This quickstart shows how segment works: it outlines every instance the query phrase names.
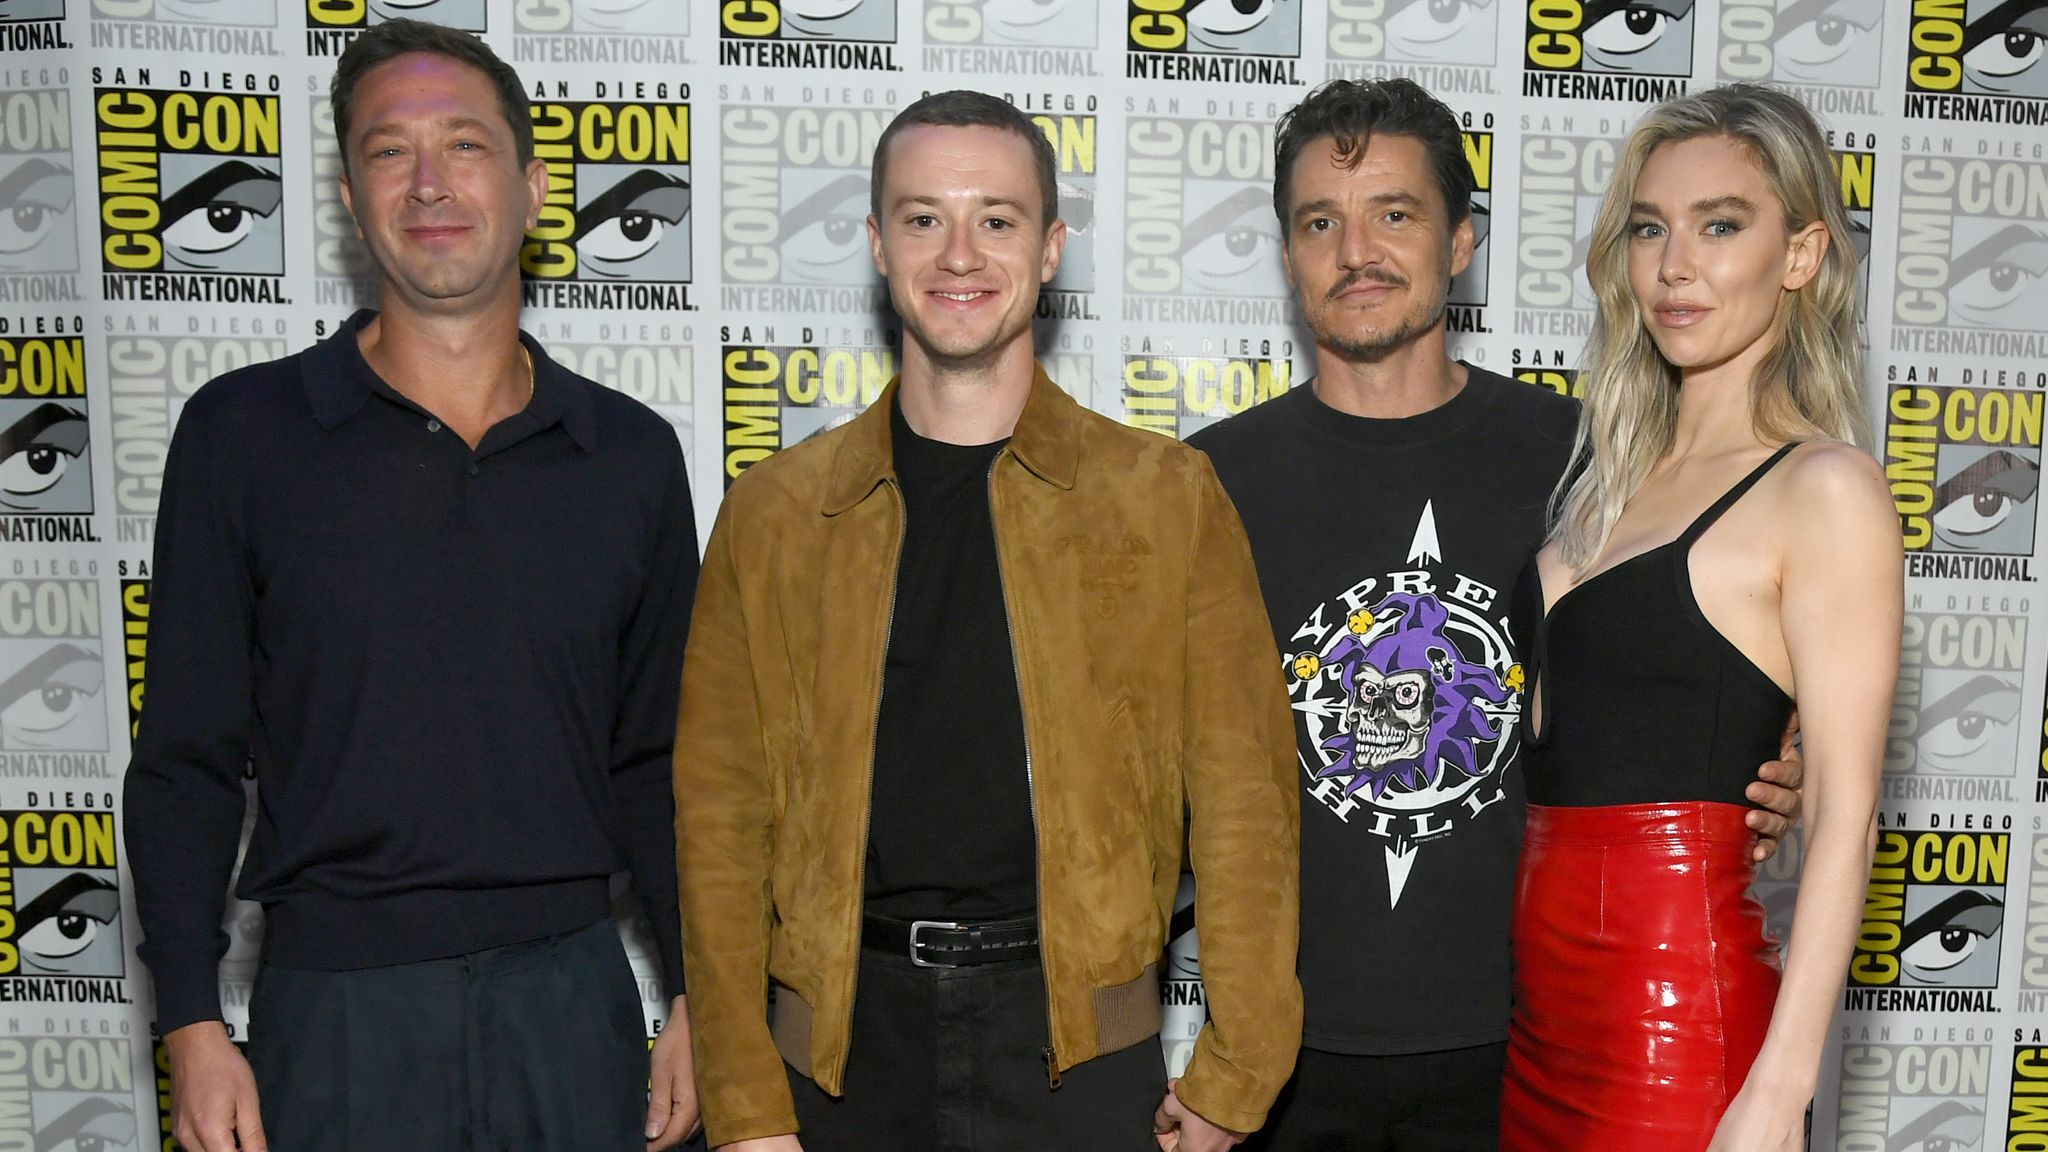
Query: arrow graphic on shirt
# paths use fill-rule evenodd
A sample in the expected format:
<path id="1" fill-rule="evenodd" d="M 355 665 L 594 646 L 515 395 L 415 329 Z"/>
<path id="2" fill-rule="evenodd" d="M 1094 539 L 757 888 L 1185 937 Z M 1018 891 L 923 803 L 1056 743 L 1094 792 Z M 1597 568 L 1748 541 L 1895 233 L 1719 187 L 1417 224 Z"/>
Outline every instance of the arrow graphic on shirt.
<path id="1" fill-rule="evenodd" d="M 1425 561 L 1442 562 L 1436 523 L 1433 512 L 1433 501 L 1426 501 L 1407 557 L 1408 563 L 1417 564 Z"/>
<path id="2" fill-rule="evenodd" d="M 1416 857 L 1419 853 L 1419 847 L 1397 840 L 1397 845 L 1385 848 L 1390 901 L 1389 908 L 1397 906 Z"/>

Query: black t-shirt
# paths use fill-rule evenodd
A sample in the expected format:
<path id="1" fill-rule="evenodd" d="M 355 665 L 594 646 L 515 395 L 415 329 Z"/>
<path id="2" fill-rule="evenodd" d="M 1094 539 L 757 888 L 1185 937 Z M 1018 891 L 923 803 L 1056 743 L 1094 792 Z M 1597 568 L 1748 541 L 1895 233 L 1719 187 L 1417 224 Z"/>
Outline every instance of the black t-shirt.
<path id="1" fill-rule="evenodd" d="M 1370 420 L 1336 412 L 1304 385 L 1189 438 L 1210 456 L 1248 532 L 1294 707 L 1303 794 L 1300 975 L 1306 998 L 1305 1044 L 1320 1051 L 1400 1055 L 1496 1042 L 1505 1037 L 1510 1002 L 1509 917 L 1524 809 L 1515 730 L 1522 702 L 1518 638 L 1509 629 L 1510 595 L 1523 562 L 1543 537 L 1546 504 L 1568 458 L 1577 406 L 1553 393 L 1474 368 L 1458 394 L 1434 410 L 1402 420 Z"/>
<path id="2" fill-rule="evenodd" d="M 905 506 L 906 521 L 877 727 L 865 882 L 866 910 L 898 919 L 983 920 L 1029 916 L 1035 911 L 1036 842 L 1026 768 L 1023 721 L 989 503 L 989 470 L 1006 441 L 966 447 L 925 439 L 911 431 L 898 408 L 892 408 L 894 462 Z"/>

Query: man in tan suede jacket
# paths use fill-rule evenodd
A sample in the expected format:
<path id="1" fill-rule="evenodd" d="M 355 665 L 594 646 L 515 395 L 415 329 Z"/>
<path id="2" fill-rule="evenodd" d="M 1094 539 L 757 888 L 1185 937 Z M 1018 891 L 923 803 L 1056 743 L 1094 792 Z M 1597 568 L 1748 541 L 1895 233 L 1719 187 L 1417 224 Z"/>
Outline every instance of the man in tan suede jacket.
<path id="1" fill-rule="evenodd" d="M 860 418 L 753 466 L 730 488 L 708 548 L 687 656 L 676 759 L 682 909 L 702 1110 L 713 1145 L 746 1149 L 1133 1149 L 1151 1132 L 1163 1149 L 1223 1150 L 1260 1125 L 1299 1048 L 1301 1001 L 1296 977 L 1298 806 L 1290 715 L 1242 526 L 1201 453 L 1086 411 L 1035 367 L 1029 322 L 1039 289 L 1056 272 L 1064 240 L 1048 143 L 1021 113 L 993 97 L 958 91 L 923 98 L 892 123 L 875 152 L 869 239 L 904 329 L 902 377 Z M 1157 970 L 1185 845 L 1194 866 L 1210 1019 L 1184 1076 L 1168 1087 L 1161 1066 Z"/>

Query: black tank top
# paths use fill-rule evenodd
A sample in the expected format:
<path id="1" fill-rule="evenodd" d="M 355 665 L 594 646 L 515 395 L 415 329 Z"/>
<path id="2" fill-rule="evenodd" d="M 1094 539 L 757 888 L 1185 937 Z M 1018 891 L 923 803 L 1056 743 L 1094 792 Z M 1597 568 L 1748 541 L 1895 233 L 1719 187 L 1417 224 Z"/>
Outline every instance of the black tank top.
<path id="1" fill-rule="evenodd" d="M 1541 696 L 1540 740 L 1532 730 L 1534 707 L 1524 706 L 1521 757 L 1529 802 L 1553 807 L 1707 801 L 1747 804 L 1743 792 L 1763 762 L 1776 758 L 1793 700 L 1707 620 L 1693 594 L 1687 559 L 1695 541 L 1796 445 L 1785 445 L 1699 516 L 1677 539 L 1627 559 L 1564 593 L 1544 617 L 1541 584 L 1532 554 L 1515 592 L 1516 631 L 1534 638 L 1527 681 Z"/>

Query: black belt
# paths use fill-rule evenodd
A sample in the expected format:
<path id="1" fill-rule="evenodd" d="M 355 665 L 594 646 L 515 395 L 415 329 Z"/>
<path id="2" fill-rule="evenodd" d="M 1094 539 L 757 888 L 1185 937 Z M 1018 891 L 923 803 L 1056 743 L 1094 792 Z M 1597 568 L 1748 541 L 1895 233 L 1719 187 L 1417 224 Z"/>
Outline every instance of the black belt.
<path id="1" fill-rule="evenodd" d="M 863 914 L 862 946 L 907 957 L 919 967 L 956 967 L 994 963 L 1035 957 L 1038 940 L 1038 925 L 1035 918 L 967 923 L 929 920 L 901 921 L 870 914 Z"/>

